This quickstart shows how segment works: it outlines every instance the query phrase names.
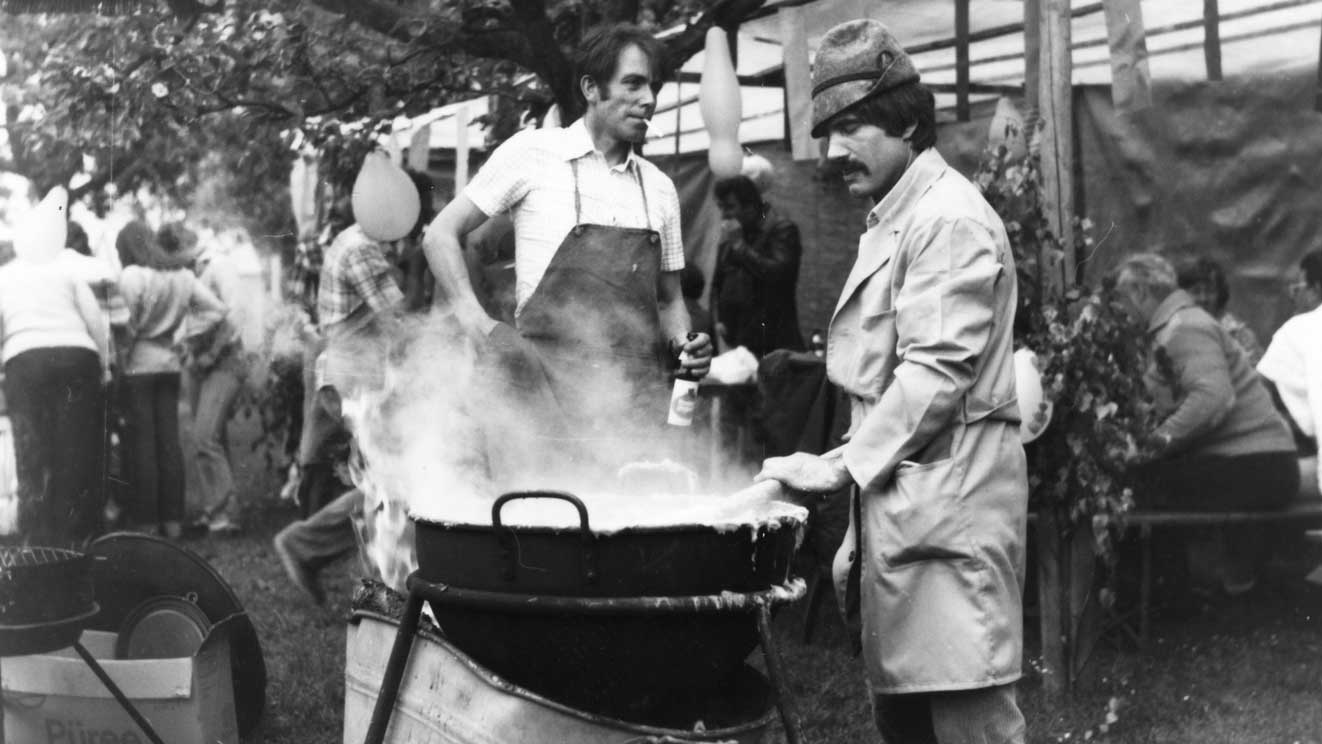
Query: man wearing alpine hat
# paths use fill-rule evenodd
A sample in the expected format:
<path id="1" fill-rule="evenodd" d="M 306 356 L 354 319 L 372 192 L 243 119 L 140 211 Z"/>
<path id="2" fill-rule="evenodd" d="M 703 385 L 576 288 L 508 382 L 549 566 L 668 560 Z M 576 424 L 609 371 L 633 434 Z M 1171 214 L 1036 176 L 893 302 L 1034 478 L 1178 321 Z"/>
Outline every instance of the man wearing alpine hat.
<path id="1" fill-rule="evenodd" d="M 836 588 L 844 606 L 861 614 L 862 641 L 877 725 L 887 743 L 1023 743 L 1024 723 L 1012 685 L 1021 676 L 1022 614 L 1027 488 L 1025 457 L 1020 442 L 1012 358 L 1016 284 L 1013 260 L 1002 222 L 971 183 L 951 168 L 935 150 L 935 102 L 909 57 L 882 23 L 862 19 L 836 26 L 823 37 L 813 69 L 813 136 L 829 136 L 829 156 L 839 164 L 851 194 L 875 201 L 830 325 L 827 361 L 829 378 L 851 396 L 851 427 L 845 445 L 822 456 L 800 453 L 767 461 L 758 479 L 775 479 L 802 491 L 829 492 L 855 484 L 850 527 L 834 561 Z"/>

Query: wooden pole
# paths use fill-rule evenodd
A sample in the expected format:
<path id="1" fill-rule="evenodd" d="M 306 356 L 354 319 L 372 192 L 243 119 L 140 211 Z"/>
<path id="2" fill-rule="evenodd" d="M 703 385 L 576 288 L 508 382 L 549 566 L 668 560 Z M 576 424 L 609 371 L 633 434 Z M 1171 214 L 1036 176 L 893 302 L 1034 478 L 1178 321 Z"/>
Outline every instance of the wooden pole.
<path id="1" fill-rule="evenodd" d="M 1072 67 L 1070 53 L 1070 0 L 1037 0 L 1036 11 L 1039 17 L 1039 74 L 1038 105 L 1042 127 L 1040 157 L 1044 203 L 1049 225 L 1060 241 L 1065 257 L 1057 266 L 1048 254 L 1040 256 L 1044 293 L 1059 293 L 1075 279 L 1073 220 L 1073 172 Z M 1059 515 L 1050 507 L 1040 511 L 1038 523 L 1040 623 L 1044 689 L 1050 697 L 1061 697 L 1069 689 L 1071 634 L 1068 579 L 1071 573 Z"/>
<path id="2" fill-rule="evenodd" d="M 971 116 L 969 96 L 970 68 L 970 0 L 955 0 L 956 74 L 956 119 L 961 122 L 969 121 Z"/>
<path id="3" fill-rule="evenodd" d="M 1031 144 L 1036 136 L 1040 105 L 1040 83 L 1041 11 L 1040 0 L 1025 0 L 1023 29 L 1025 46 L 1024 55 L 1025 72 L 1024 87 L 1025 106 L 1024 111 L 1025 118 L 1024 129 L 1026 140 Z"/>
<path id="4" fill-rule="evenodd" d="M 1067 653 L 1068 625 L 1067 599 L 1069 590 L 1066 580 L 1069 576 L 1068 555 L 1061 531 L 1061 523 L 1054 507 L 1047 506 L 1038 510 L 1035 526 L 1037 551 L 1037 581 L 1043 686 L 1049 697 L 1060 698 L 1068 689 L 1070 666 Z"/>
<path id="5" fill-rule="evenodd" d="M 1072 103 L 1072 63 L 1070 55 L 1070 0 L 1041 0 L 1040 106 L 1043 138 L 1040 152 L 1044 199 L 1049 225 L 1060 242 L 1064 254 L 1059 266 L 1047 272 L 1049 291 L 1059 291 L 1075 282 L 1076 262 L 1073 223 L 1075 213 L 1073 176 L 1074 164 Z"/>
<path id="6" fill-rule="evenodd" d="M 1315 102 L 1315 110 L 1322 113 L 1322 43 L 1320 43 L 1319 52 L 1318 85 Z"/>
<path id="7" fill-rule="evenodd" d="M 1221 60 L 1221 42 L 1219 30 L 1220 12 L 1219 14 L 1218 0 L 1204 0 L 1204 50 L 1208 79 L 1212 81 L 1219 81 L 1223 80 Z"/>

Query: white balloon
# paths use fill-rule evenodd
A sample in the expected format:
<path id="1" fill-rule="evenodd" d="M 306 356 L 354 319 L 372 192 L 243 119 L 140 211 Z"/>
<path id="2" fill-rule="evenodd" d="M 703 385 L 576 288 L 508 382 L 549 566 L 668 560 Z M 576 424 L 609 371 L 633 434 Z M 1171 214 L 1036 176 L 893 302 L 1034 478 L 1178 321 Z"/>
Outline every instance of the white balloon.
<path id="1" fill-rule="evenodd" d="M 741 174 L 741 166 L 743 158 L 743 150 L 737 141 L 713 138 L 709 146 L 708 157 L 709 167 L 714 176 L 718 179 L 732 178 Z"/>
<path id="2" fill-rule="evenodd" d="M 1026 444 L 1039 437 L 1047 427 L 1053 412 L 1052 403 L 1045 396 L 1038 359 L 1032 349 L 1018 349 L 1014 354 L 1014 363 L 1016 378 L 1016 393 L 1021 420 L 1020 429 L 1021 441 Z"/>
<path id="3" fill-rule="evenodd" d="M 417 189 L 407 174 L 390 160 L 388 154 L 378 151 L 367 155 L 353 186 L 351 200 L 355 221 L 369 238 L 383 242 L 397 241 L 409 234 L 416 224 L 420 211 L 420 201 Z"/>
<path id="4" fill-rule="evenodd" d="M 17 226 L 14 238 L 14 250 L 17 257 L 32 261 L 54 261 L 63 249 L 66 240 L 68 221 L 68 193 L 64 187 L 58 186 L 51 189 L 42 201 L 26 214 Z"/>
<path id="5" fill-rule="evenodd" d="M 728 178 L 740 175 L 743 153 L 738 134 L 742 112 L 740 88 L 724 29 L 712 28 L 706 34 L 704 52 L 704 64 L 699 87 L 699 106 L 709 138 L 709 165 L 716 178 Z"/>

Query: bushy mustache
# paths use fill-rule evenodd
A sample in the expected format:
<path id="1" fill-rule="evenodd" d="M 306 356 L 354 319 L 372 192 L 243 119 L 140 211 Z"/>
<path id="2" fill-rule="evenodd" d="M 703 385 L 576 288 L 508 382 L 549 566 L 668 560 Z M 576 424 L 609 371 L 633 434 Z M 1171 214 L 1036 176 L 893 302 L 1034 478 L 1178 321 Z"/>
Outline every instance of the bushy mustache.
<path id="1" fill-rule="evenodd" d="M 825 163 L 825 169 L 829 172 L 839 176 L 843 176 L 852 173 L 866 173 L 870 172 L 866 165 L 848 156 L 842 156 L 828 159 Z"/>

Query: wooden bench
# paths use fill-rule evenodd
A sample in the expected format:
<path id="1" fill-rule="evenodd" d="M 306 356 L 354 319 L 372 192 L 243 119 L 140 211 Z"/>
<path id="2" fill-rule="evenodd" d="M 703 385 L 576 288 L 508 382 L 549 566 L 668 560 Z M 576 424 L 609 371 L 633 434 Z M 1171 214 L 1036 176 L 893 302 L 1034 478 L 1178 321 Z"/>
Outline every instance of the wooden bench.
<path id="1" fill-rule="evenodd" d="M 1135 511 L 1125 516 L 1125 531 L 1138 531 L 1140 544 L 1140 583 L 1138 640 L 1143 644 L 1149 639 L 1152 574 L 1152 533 L 1154 528 L 1179 528 L 1218 527 L 1257 524 L 1293 524 L 1303 528 L 1322 524 L 1322 500 L 1302 502 L 1295 502 L 1283 509 L 1271 511 L 1227 512 Z"/>

